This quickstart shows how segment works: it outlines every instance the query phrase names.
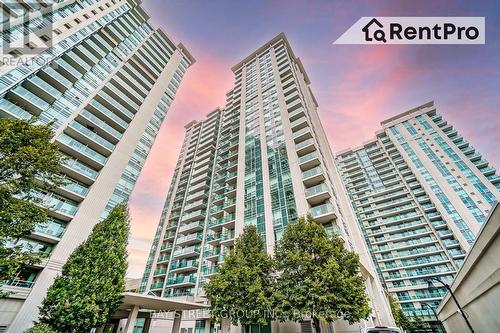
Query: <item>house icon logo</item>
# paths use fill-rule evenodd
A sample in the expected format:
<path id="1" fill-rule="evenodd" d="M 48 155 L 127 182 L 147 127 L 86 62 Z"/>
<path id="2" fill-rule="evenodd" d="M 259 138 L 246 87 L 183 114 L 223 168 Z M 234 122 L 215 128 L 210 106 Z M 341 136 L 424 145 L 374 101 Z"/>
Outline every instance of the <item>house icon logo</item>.
<path id="1" fill-rule="evenodd" d="M 380 21 L 375 18 L 373 18 L 361 29 L 364 33 L 364 38 L 366 42 L 370 42 L 374 40 L 376 41 L 380 41 L 387 42 L 385 37 L 385 33 L 383 29 L 383 25 Z M 370 33 L 370 30 L 374 30 L 373 31 L 373 33 Z"/>

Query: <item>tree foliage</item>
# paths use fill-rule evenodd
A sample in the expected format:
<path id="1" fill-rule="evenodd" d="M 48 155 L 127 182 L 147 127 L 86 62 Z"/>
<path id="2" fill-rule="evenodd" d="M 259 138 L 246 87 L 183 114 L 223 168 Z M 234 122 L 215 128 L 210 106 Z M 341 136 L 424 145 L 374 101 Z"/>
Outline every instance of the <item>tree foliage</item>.
<path id="1" fill-rule="evenodd" d="M 229 254 L 220 268 L 220 272 L 212 276 L 204 288 L 211 305 L 211 316 L 214 321 L 220 321 L 224 318 L 228 318 L 235 326 L 239 324 L 246 326 L 253 324 L 267 325 L 269 321 L 268 313 L 270 312 L 272 304 L 273 282 L 273 264 L 272 259 L 265 251 L 264 241 L 259 235 L 255 226 L 246 226 L 243 232 L 235 241 L 235 248 Z"/>
<path id="2" fill-rule="evenodd" d="M 335 235 L 329 238 L 324 227 L 313 220 L 311 216 L 301 218 L 295 223 L 289 225 L 282 238 L 275 247 L 276 268 L 278 275 L 275 296 L 275 308 L 281 320 L 301 321 L 305 315 L 310 315 L 317 332 L 320 332 L 320 319 L 329 322 L 342 318 L 352 324 L 368 317 L 370 309 L 363 279 L 359 272 L 359 258 L 356 254 L 345 249 L 342 239 Z"/>
<path id="3" fill-rule="evenodd" d="M 88 239 L 73 252 L 63 267 L 62 274 L 55 279 L 54 283 L 49 289 L 40 309 L 40 322 L 47 324 L 57 331 L 62 332 L 88 332 L 91 328 L 102 326 L 113 314 L 121 302 L 121 294 L 125 288 L 125 275 L 127 268 L 127 244 L 129 229 L 129 223 L 128 212 L 125 205 L 119 205 L 110 212 L 107 218 L 96 225 Z"/>
<path id="4" fill-rule="evenodd" d="M 50 190 L 64 182 L 60 174 L 63 157 L 55 144 L 51 142 L 53 134 L 49 125 L 36 125 L 33 120 L 6 119 L 2 118 L 0 122 L 0 281 L 10 280 L 15 277 L 16 272 L 25 265 L 36 263 L 40 258 L 36 255 L 18 247 L 6 246 L 10 240 L 19 238 L 30 234 L 36 225 L 47 222 L 48 217 L 48 209 L 39 206 L 40 200 L 37 194 L 37 190 Z"/>
<path id="5" fill-rule="evenodd" d="M 407 333 L 418 333 L 429 332 L 430 328 L 428 324 L 419 317 L 415 316 L 415 315 L 411 318 L 405 315 L 403 311 L 397 304 L 394 300 L 393 296 L 391 294 L 389 297 L 389 301 L 391 309 L 396 325 L 401 328 Z"/>
<path id="6" fill-rule="evenodd" d="M 34 326 L 24 331 L 24 333 L 57 333 L 56 331 L 52 329 L 50 325 L 42 323 L 38 323 Z"/>

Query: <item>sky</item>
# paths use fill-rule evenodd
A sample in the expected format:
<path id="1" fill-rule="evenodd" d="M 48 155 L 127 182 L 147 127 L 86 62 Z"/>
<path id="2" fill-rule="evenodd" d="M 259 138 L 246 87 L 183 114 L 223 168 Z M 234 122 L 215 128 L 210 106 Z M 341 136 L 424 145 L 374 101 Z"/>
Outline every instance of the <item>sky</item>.
<path id="1" fill-rule="evenodd" d="M 208 112 L 225 103 L 225 93 L 231 89 L 234 80 L 230 68 L 280 32 L 285 33 L 296 55 L 301 58 L 312 83 L 311 88 L 319 103 L 319 113 L 334 152 L 356 146 L 372 138 L 383 120 L 434 99 L 438 111 L 450 123 L 495 167 L 500 167 L 500 157 L 497 153 L 497 147 L 500 143 L 500 14 L 500 1 L 322 1 L 178 0 L 144 0 L 143 4 L 154 27 L 160 28 L 176 42 L 182 42 L 196 59 L 196 63 L 189 69 L 183 80 L 130 199 L 131 233 L 129 244 L 129 278 L 141 277 L 184 136 L 184 125 L 193 120 L 202 120 Z M 333 45 L 334 41 L 362 16 L 486 16 L 486 45 Z"/>

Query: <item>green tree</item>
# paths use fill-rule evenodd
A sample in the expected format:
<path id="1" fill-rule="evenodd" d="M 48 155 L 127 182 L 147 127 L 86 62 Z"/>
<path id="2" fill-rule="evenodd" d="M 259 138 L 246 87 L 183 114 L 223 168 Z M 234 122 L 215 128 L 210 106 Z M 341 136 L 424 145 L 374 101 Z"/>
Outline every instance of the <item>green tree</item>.
<path id="1" fill-rule="evenodd" d="M 389 301 L 391 309 L 395 322 L 398 327 L 403 328 L 406 333 L 417 333 L 430 332 L 430 328 L 428 324 L 419 317 L 415 316 L 415 315 L 411 318 L 405 315 L 403 311 L 398 305 L 395 301 L 393 296 L 391 294 L 389 297 Z"/>
<path id="2" fill-rule="evenodd" d="M 342 318 L 352 324 L 362 319 L 366 319 L 370 312 L 363 279 L 359 272 L 359 258 L 356 254 L 345 249 L 342 239 L 336 235 L 329 239 L 324 227 L 316 222 L 308 214 L 307 218 L 300 218 L 296 223 L 289 225 L 282 238 L 276 245 L 275 250 L 276 269 L 278 274 L 275 296 L 275 306 L 280 320 L 300 321 L 306 314 L 311 316 L 316 332 L 321 332 L 320 319 L 329 322 Z"/>
<path id="3" fill-rule="evenodd" d="M 223 318 L 227 318 L 235 325 L 240 324 L 247 328 L 253 324 L 267 325 L 271 319 L 268 315 L 271 311 L 273 287 L 273 260 L 266 252 L 264 243 L 255 226 L 246 226 L 242 234 L 236 239 L 234 248 L 225 259 L 224 263 L 220 267 L 219 273 L 213 275 L 204 288 L 211 305 L 211 314 L 212 320 L 220 322 Z"/>
<path id="4" fill-rule="evenodd" d="M 37 193 L 41 190 L 47 191 L 62 184 L 61 165 L 64 159 L 56 144 L 51 142 L 53 134 L 49 125 L 36 125 L 34 120 L 4 119 L 0 120 L 0 281 L 6 281 L 14 278 L 16 273 L 24 266 L 33 264 L 39 261 L 40 257 L 25 248 L 8 246 L 10 241 L 29 235 L 38 224 L 45 223 L 48 219 L 48 209 L 40 206 L 41 201 Z"/>
<path id="5" fill-rule="evenodd" d="M 125 288 L 125 276 L 127 268 L 127 244 L 129 229 L 129 219 L 126 205 L 117 205 L 106 218 L 95 226 L 89 238 L 72 253 L 62 270 L 62 274 L 56 278 L 53 284 L 49 289 L 40 309 L 40 322 L 49 325 L 58 332 L 88 332 L 91 328 L 102 326 L 113 314 L 121 302 L 121 294 Z"/>
<path id="6" fill-rule="evenodd" d="M 24 331 L 24 333 L 57 333 L 56 331 L 52 329 L 50 325 L 41 323 L 38 323 L 34 326 Z"/>

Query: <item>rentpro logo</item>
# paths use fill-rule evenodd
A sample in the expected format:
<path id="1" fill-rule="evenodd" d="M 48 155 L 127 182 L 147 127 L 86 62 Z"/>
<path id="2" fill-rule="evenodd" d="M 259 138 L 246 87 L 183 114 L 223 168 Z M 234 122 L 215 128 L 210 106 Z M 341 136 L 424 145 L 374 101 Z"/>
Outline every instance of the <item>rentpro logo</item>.
<path id="1" fill-rule="evenodd" d="M 372 18 L 368 17 L 364 17 L 359 20 L 334 42 L 334 44 L 485 44 L 485 21 L 484 17 L 376 17 Z"/>

